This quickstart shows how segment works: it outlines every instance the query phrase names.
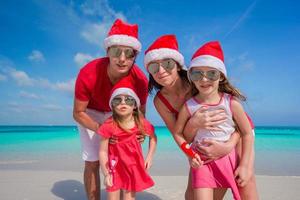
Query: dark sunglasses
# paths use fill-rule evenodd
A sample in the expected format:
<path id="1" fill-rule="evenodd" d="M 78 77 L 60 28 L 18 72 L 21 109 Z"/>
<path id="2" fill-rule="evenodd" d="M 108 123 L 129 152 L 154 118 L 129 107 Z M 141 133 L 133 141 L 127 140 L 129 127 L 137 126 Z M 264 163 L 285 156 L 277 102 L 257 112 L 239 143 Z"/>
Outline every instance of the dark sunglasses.
<path id="1" fill-rule="evenodd" d="M 136 55 L 136 51 L 134 49 L 130 48 L 122 49 L 118 47 L 110 47 L 108 51 L 108 55 L 114 57 L 120 57 L 123 52 L 124 52 L 125 57 L 128 59 L 133 59 Z"/>
<path id="2" fill-rule="evenodd" d="M 220 72 L 217 70 L 201 71 L 203 70 L 193 70 L 189 72 L 189 76 L 192 81 L 199 81 L 203 80 L 204 76 L 205 77 L 209 80 L 211 81 L 215 81 L 219 79 L 220 77 Z"/>
<path id="3" fill-rule="evenodd" d="M 175 66 L 176 62 L 172 59 L 166 59 L 159 62 L 151 62 L 148 66 L 148 72 L 149 70 L 150 74 L 154 75 L 155 74 L 159 71 L 159 67 L 162 66 L 166 71 L 170 72 Z"/>
<path id="4" fill-rule="evenodd" d="M 129 106 L 134 106 L 135 104 L 136 103 L 134 98 L 130 96 L 118 96 L 114 98 L 113 98 L 111 103 L 113 108 L 114 107 L 115 107 L 121 104 L 124 99 L 125 104 Z"/>

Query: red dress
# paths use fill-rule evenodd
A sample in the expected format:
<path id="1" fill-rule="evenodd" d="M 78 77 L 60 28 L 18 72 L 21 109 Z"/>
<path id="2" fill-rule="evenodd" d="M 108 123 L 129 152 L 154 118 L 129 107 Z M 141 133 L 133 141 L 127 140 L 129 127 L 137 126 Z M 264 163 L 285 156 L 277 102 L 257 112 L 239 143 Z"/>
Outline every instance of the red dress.
<path id="1" fill-rule="evenodd" d="M 113 177 L 113 186 L 106 188 L 108 192 L 117 191 L 115 190 L 123 189 L 129 191 L 137 192 L 142 191 L 154 185 L 153 181 L 145 169 L 142 148 L 140 144 L 136 139 L 136 135 L 141 133 L 140 132 L 137 127 L 131 128 L 129 133 L 118 127 L 113 121 L 110 117 L 99 129 L 97 133 L 101 135 L 102 137 L 109 138 L 113 136 L 117 138 L 118 142 L 115 144 L 109 144 L 108 151 L 108 158 L 110 171 Z M 154 134 L 154 127 L 144 118 L 144 128 L 147 134 L 151 135 Z"/>

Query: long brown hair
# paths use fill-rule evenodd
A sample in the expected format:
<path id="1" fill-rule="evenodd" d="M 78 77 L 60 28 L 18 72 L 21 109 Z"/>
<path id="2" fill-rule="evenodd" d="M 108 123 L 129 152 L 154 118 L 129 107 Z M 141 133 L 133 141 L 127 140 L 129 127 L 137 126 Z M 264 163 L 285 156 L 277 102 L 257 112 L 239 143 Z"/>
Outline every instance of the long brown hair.
<path id="1" fill-rule="evenodd" d="M 153 90 L 158 91 L 162 89 L 163 87 L 163 86 L 156 82 L 151 74 L 149 72 L 149 79 L 148 88 L 148 92 L 149 94 L 153 94 Z M 188 79 L 187 72 L 187 71 L 183 69 L 183 68 L 179 63 L 175 61 L 177 66 L 177 68 L 179 68 L 178 74 L 181 79 L 183 80 L 184 84 L 188 84 L 189 85 L 190 83 Z"/>
<path id="2" fill-rule="evenodd" d="M 242 101 L 246 101 L 247 98 L 240 92 L 240 90 L 233 86 L 225 76 L 223 73 L 220 73 L 220 78 L 218 91 L 220 92 L 229 94 L 237 98 Z M 194 83 L 191 80 L 192 90 L 192 95 L 194 96 L 199 93 L 199 92 Z"/>
<path id="3" fill-rule="evenodd" d="M 219 91 L 222 92 L 227 93 L 237 98 L 241 101 L 246 101 L 247 98 L 240 92 L 240 90 L 233 86 L 229 81 L 224 75 L 222 72 L 221 75 L 219 85 Z"/>
<path id="4" fill-rule="evenodd" d="M 138 129 L 141 133 L 143 135 L 147 135 L 146 130 L 145 132 L 144 124 L 143 122 L 144 118 L 143 114 L 135 104 L 135 107 L 132 114 L 134 118 L 134 121 Z M 130 133 L 130 131 L 124 127 L 122 121 L 122 117 L 119 115 L 117 113 L 113 107 L 112 112 L 113 110 L 112 118 L 113 116 L 113 122 L 122 129 L 127 132 Z"/>

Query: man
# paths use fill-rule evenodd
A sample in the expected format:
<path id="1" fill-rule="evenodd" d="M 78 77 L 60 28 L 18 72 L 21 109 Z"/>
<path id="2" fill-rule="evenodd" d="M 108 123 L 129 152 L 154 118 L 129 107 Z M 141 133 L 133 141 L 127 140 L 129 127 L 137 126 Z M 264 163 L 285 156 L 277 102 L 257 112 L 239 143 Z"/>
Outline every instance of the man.
<path id="1" fill-rule="evenodd" d="M 78 122 L 82 149 L 82 157 L 85 162 L 84 175 L 84 183 L 87 194 L 89 200 L 96 200 L 100 199 L 100 191 L 99 160 L 98 156 L 99 148 L 99 137 L 95 132 L 107 118 L 111 116 L 111 110 L 109 106 L 109 101 L 111 90 L 117 82 L 124 78 L 130 79 L 136 87 L 137 94 L 141 101 L 141 109 L 144 113 L 147 99 L 147 95 L 148 80 L 142 71 L 134 64 L 137 54 L 141 49 L 141 44 L 138 39 L 138 26 L 125 23 L 118 18 L 114 23 L 104 41 L 104 45 L 107 53 L 107 57 L 99 58 L 92 61 L 85 65 L 80 71 L 76 81 L 73 114 L 74 119 Z"/>

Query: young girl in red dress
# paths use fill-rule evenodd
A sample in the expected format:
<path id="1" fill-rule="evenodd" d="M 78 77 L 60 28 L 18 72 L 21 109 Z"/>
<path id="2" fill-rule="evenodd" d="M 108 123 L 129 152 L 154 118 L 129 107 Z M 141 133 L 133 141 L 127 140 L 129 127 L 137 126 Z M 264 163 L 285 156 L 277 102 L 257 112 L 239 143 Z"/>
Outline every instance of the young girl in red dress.
<path id="1" fill-rule="evenodd" d="M 154 185 L 154 183 L 147 171 L 151 167 L 153 156 L 157 143 L 157 139 L 153 127 L 150 122 L 145 119 L 139 110 L 140 101 L 129 81 L 123 81 L 123 83 L 117 84 L 113 90 L 109 103 L 113 113 L 112 117 L 106 120 L 102 126 L 98 129 L 97 133 L 101 136 L 99 153 L 101 169 L 104 176 L 104 184 L 108 193 L 108 199 L 120 199 L 120 190 L 123 190 L 123 200 L 135 199 L 135 193 L 142 191 Z M 149 136 L 149 149 L 146 158 L 144 159 L 141 145 L 136 138 L 136 134 L 141 134 Z M 109 144 L 109 138 L 116 137 L 118 141 L 114 144 Z"/>

